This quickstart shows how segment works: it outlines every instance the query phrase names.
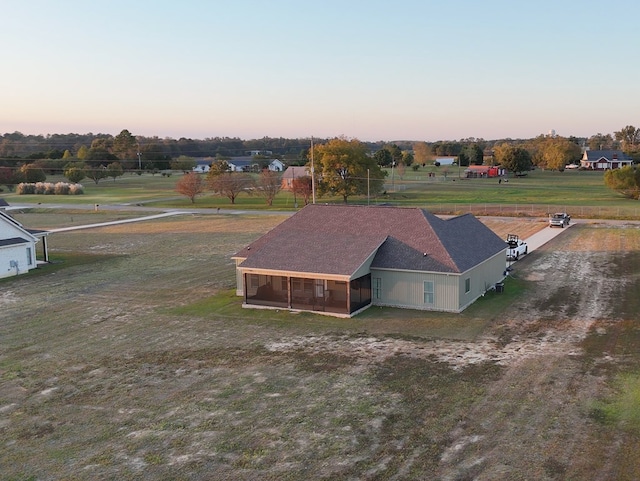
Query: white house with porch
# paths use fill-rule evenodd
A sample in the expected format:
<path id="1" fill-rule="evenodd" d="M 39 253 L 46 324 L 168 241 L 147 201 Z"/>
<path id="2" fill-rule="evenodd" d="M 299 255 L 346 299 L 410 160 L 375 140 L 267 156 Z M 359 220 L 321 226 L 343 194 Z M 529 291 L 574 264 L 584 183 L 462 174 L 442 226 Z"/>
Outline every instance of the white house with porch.
<path id="1" fill-rule="evenodd" d="M 47 232 L 42 230 L 26 229 L 16 220 L 5 212 L 0 209 L 0 278 L 8 277 L 27 273 L 29 270 L 37 267 L 36 252 L 36 245 L 41 239 L 42 241 L 44 256 L 44 261 L 48 263 L 48 256 L 46 238 Z"/>

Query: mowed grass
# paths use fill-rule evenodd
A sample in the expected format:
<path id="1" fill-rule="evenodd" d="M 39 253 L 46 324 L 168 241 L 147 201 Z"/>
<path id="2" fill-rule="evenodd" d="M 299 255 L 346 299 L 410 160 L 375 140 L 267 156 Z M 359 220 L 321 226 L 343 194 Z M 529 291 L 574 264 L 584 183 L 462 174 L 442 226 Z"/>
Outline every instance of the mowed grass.
<path id="1" fill-rule="evenodd" d="M 457 369 L 428 355 L 414 355 L 445 339 L 462 350 L 495 323 L 503 323 L 505 314 L 520 297 L 533 295 L 536 287 L 521 277 L 509 278 L 504 294 L 490 293 L 460 315 L 373 308 L 351 320 L 337 319 L 316 315 L 242 309 L 233 292 L 235 274 L 230 255 L 283 220 L 283 216 L 194 215 L 50 235 L 50 250 L 58 263 L 22 277 L 0 282 L 0 479 L 200 479 L 267 480 L 330 479 L 437 479 L 447 466 L 455 466 L 455 479 L 474 479 L 489 460 L 467 465 L 456 463 L 456 432 L 485 419 L 473 418 L 478 405 L 501 402 L 496 417 L 515 424 L 513 445 L 528 444 L 538 454 L 540 439 L 548 439 L 547 452 L 538 459 L 513 459 L 513 464 L 534 479 L 568 471 L 567 465 L 557 461 L 552 447 L 573 438 L 573 431 L 559 431 L 558 421 L 549 417 L 545 430 L 531 431 L 530 417 L 549 403 L 545 393 L 530 392 L 530 387 L 509 383 L 500 390 L 505 368 L 488 360 Z M 609 460 L 618 435 L 617 424 L 596 424 L 589 449 L 594 463 Z M 35 216 L 48 216 L 51 227 L 67 224 L 69 214 L 37 212 Z M 638 468 L 620 468 L 618 479 L 632 479 Z M 368 356 L 357 350 L 364 342 L 375 345 Z M 586 381 L 574 377 L 566 388 L 567 393 Z M 590 471 L 575 468 L 576 479 L 589 479 Z M 638 446 L 633 430 L 622 445 Z M 391 346 L 376 355 L 376 340 Z M 23 213 L 18 220 L 31 227 L 30 213 Z M 327 350 L 321 347 L 326 344 L 354 348 Z M 602 356 L 594 344 L 590 359 Z M 580 401 L 571 397 L 565 406 L 579 405 Z M 285 350 L 275 348 L 288 343 L 295 347 Z"/>
<path id="2" fill-rule="evenodd" d="M 349 197 L 349 203 L 390 203 L 403 206 L 420 206 L 439 212 L 453 213 L 470 211 L 482 215 L 540 215 L 551 211 L 564 209 L 576 216 L 634 218 L 640 217 L 640 209 L 636 203 L 605 187 L 602 172 L 574 171 L 559 172 L 538 170 L 531 171 L 524 177 L 510 177 L 507 182 L 498 183 L 497 179 L 466 179 L 459 177 L 456 168 L 449 167 L 448 175 L 444 176 L 445 167 L 428 166 L 415 172 L 408 168 L 402 178 L 395 172 L 392 178 L 389 170 L 383 193 L 367 199 L 365 195 Z M 76 196 L 19 195 L 7 192 L 1 194 L 9 203 L 58 203 L 74 205 L 117 204 L 143 205 L 160 208 L 185 208 L 194 207 L 207 208 L 277 210 L 293 211 L 303 206 L 303 200 L 287 191 L 280 192 L 271 207 L 258 195 L 239 194 L 233 205 L 228 198 L 207 192 L 197 197 L 195 205 L 175 191 L 176 183 L 183 174 L 177 172 L 170 176 L 126 174 L 116 180 L 102 179 L 98 184 L 84 179 L 85 194 Z M 318 202 L 341 203 L 342 197 L 326 196 L 316 198 Z M 64 177 L 54 176 L 47 181 L 64 181 Z M 436 177 L 428 177 L 431 172 Z"/>

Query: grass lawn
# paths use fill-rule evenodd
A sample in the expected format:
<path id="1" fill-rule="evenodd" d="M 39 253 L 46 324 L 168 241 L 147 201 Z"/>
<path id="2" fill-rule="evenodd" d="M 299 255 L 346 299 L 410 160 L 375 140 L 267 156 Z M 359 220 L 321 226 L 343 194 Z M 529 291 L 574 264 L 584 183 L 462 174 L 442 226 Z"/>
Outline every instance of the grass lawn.
<path id="1" fill-rule="evenodd" d="M 370 203 L 390 203 L 394 205 L 421 206 L 438 213 L 461 213 L 470 211 L 480 215 L 542 215 L 555 210 L 566 210 L 576 217 L 640 218 L 640 205 L 604 187 L 602 172 L 572 171 L 559 172 L 538 170 L 530 171 L 526 177 L 511 177 L 508 182 L 498 183 L 497 179 L 460 179 L 455 168 L 450 168 L 448 175 L 443 177 L 444 168 L 427 167 L 415 172 L 408 168 L 401 179 L 395 171 L 392 181 L 390 172 L 385 183 L 385 193 L 368 199 Z M 97 185 L 91 181 L 83 183 L 86 194 L 75 196 L 55 196 L 29 195 L 19 196 L 14 193 L 2 193 L 3 197 L 10 203 L 115 204 L 140 204 L 162 208 L 218 208 L 244 210 L 295 210 L 293 194 L 283 191 L 277 196 L 272 207 L 267 207 L 262 197 L 240 194 L 232 206 L 228 198 L 206 193 L 199 196 L 194 205 L 175 191 L 175 184 L 182 174 L 176 173 L 169 177 L 148 174 L 138 175 L 127 174 L 115 180 L 103 179 Z M 325 196 L 316 198 L 318 202 L 341 203 L 341 198 Z M 354 196 L 349 199 L 350 203 L 367 204 L 367 197 Z M 63 177 L 51 177 L 49 181 L 62 181 Z M 301 198 L 296 200 L 300 208 L 303 204 Z M 437 176 L 429 177 L 429 172 L 433 172 Z"/>

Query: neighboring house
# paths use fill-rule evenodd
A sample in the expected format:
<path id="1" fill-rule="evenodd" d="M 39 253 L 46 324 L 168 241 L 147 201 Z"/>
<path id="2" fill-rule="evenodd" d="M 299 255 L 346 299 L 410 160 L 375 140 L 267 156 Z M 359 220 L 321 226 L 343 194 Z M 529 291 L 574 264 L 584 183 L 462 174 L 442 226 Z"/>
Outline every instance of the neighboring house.
<path id="1" fill-rule="evenodd" d="M 293 181 L 298 178 L 308 176 L 310 175 L 309 168 L 305 166 L 289 166 L 285 171 L 282 176 L 282 189 L 287 190 L 292 190 Z"/>
<path id="2" fill-rule="evenodd" d="M 209 172 L 212 164 L 212 160 L 210 159 L 196 159 L 196 165 L 192 170 L 197 173 L 205 173 Z"/>
<path id="3" fill-rule="evenodd" d="M 315 311 L 342 317 L 350 317 L 371 305 L 400 307 L 413 309 L 460 312 L 505 278 L 506 243 L 471 214 L 444 220 L 422 209 L 379 206 L 311 205 L 305 207 L 235 255 L 237 280 L 237 295 L 243 296 L 243 307 L 250 307 Z"/>
<path id="4" fill-rule="evenodd" d="M 483 178 L 500 177 L 506 175 L 506 169 L 501 168 L 496 166 L 479 165 L 472 165 L 465 168 L 465 178 Z"/>
<path id="5" fill-rule="evenodd" d="M 48 262 L 48 256 L 46 242 L 47 231 L 28 229 L 24 228 L 21 224 L 2 210 L 0 210 L 0 278 L 2 278 L 27 273 L 29 270 L 37 267 L 36 252 L 36 244 L 39 239 L 43 239 L 44 260 Z"/>
<path id="6" fill-rule="evenodd" d="M 434 164 L 438 164 L 442 166 L 449 166 L 454 165 L 457 161 L 457 157 L 441 157 L 435 159 Z"/>
<path id="7" fill-rule="evenodd" d="M 268 167 L 270 171 L 280 172 L 284 171 L 284 167 L 285 167 L 284 163 L 282 162 L 278 159 L 273 159 L 270 163 Z"/>
<path id="8" fill-rule="evenodd" d="M 586 150 L 580 162 L 580 166 L 591 170 L 605 170 L 621 168 L 625 166 L 629 166 L 633 164 L 633 159 L 625 154 L 624 152 L 617 150 Z"/>
<path id="9" fill-rule="evenodd" d="M 235 157 L 226 161 L 230 168 L 230 171 L 235 172 L 259 171 L 262 164 L 261 161 L 251 157 Z M 276 159 L 271 160 L 267 159 L 268 165 L 268 169 L 272 171 L 280 172 L 284 170 L 284 165 L 280 160 Z"/>

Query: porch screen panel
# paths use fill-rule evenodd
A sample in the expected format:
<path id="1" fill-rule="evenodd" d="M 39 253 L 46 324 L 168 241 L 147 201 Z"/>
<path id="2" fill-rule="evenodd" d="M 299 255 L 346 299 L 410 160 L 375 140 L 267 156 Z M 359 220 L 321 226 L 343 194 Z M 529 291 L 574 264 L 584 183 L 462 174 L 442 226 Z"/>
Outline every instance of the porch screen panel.
<path id="1" fill-rule="evenodd" d="M 371 304 L 371 274 L 366 275 L 361 277 L 350 282 L 350 312 L 356 311 L 370 304 Z"/>
<path id="2" fill-rule="evenodd" d="M 253 274 L 247 274 L 245 282 L 247 292 L 245 298 L 247 304 L 270 306 L 277 307 L 288 307 L 287 278 L 282 276 L 273 276 Z"/>

